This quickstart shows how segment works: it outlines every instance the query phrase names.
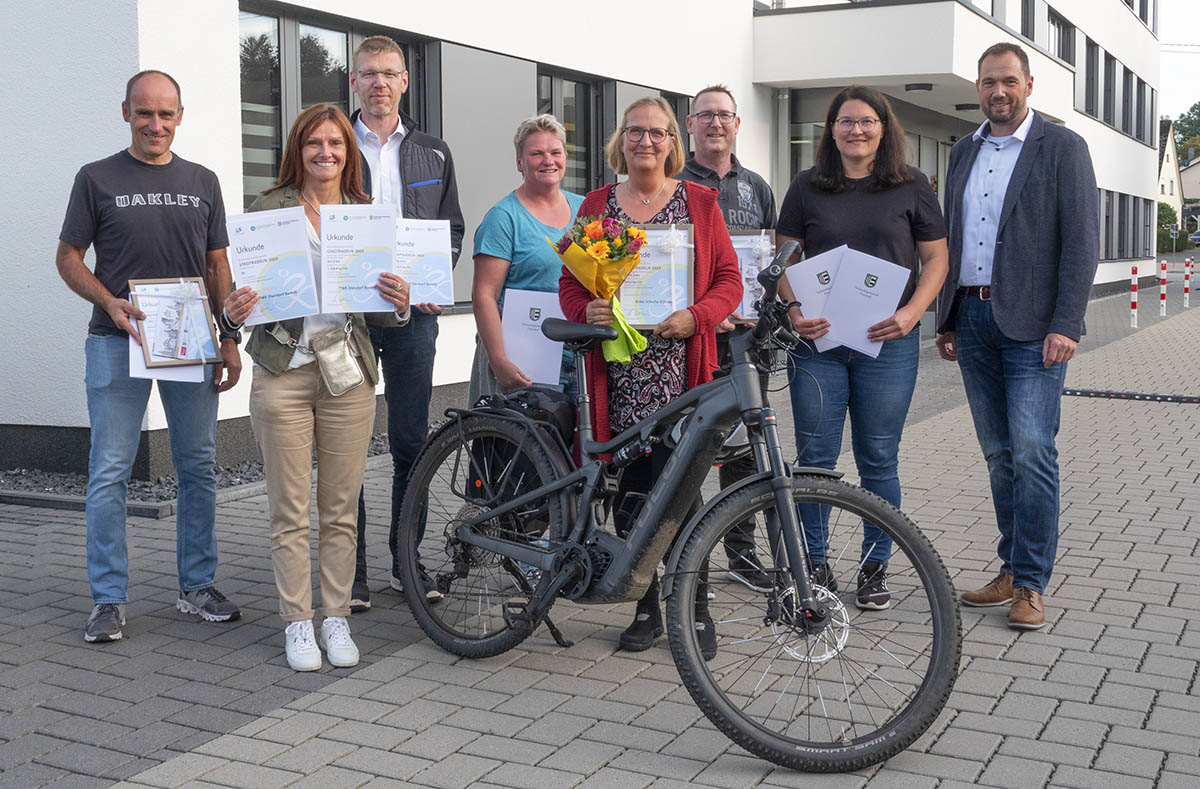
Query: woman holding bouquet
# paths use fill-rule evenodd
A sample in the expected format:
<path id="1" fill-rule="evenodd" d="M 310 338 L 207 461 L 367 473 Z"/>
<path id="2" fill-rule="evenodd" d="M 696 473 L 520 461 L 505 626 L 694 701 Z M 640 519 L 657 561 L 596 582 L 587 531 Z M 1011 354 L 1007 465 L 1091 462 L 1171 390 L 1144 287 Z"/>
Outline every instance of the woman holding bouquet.
<path id="1" fill-rule="evenodd" d="M 355 566 L 357 504 L 375 412 L 376 357 L 365 324 L 402 325 L 409 317 L 409 286 L 398 275 L 383 272 L 375 286 L 395 311 L 363 314 L 327 313 L 255 326 L 245 349 L 254 361 L 249 407 L 252 426 L 264 466 L 267 485 L 272 562 L 285 628 L 285 650 L 289 665 L 296 671 L 314 671 L 322 666 L 321 647 L 334 666 L 354 666 L 360 658 L 347 622 Z M 249 211 L 303 206 L 314 273 L 319 288 L 321 204 L 370 203 L 362 188 L 361 161 L 353 129 L 344 113 L 334 105 L 316 104 L 300 113 L 287 136 L 278 182 L 255 201 Z M 319 468 L 317 487 L 319 573 L 323 619 L 319 648 L 313 626 L 310 526 L 314 446 Z M 247 318 L 258 295 L 248 287 L 237 291 L 242 297 L 229 318 L 239 323 Z"/>
<path id="2" fill-rule="evenodd" d="M 469 398 L 472 405 L 483 395 L 531 385 L 531 380 L 507 356 L 501 331 L 501 311 L 504 291 L 509 288 L 557 293 L 561 263 L 546 238 L 557 240 L 571 224 L 584 197 L 560 189 L 566 169 L 566 130 L 552 115 L 543 114 L 521 121 L 514 138 L 517 171 L 522 175 L 523 182 L 488 211 L 474 236 L 474 274 L 472 297 L 478 340 L 470 381 Z M 565 351 L 558 388 L 571 392 L 574 382 L 574 355 Z"/>
<path id="3" fill-rule="evenodd" d="M 669 103 L 658 97 L 644 97 L 626 107 L 621 123 L 607 143 L 608 162 L 616 173 L 629 176 L 626 181 L 588 193 L 579 212 L 580 216 L 611 218 L 624 223 L 693 225 L 695 303 L 670 315 L 646 335 L 647 349 L 633 355 L 629 364 L 607 363 L 599 349 L 589 353 L 586 362 L 596 440 L 604 441 L 650 415 L 695 386 L 709 381 L 718 365 L 714 330 L 736 307 L 742 295 L 742 283 L 735 253 L 713 189 L 673 178 L 686 161 L 678 125 Z M 626 468 L 616 496 L 614 524 L 620 534 L 631 528 L 631 498 L 626 494 L 643 494 L 650 490 L 666 463 L 670 451 L 660 445 L 649 455 Z M 567 320 L 610 326 L 614 319 L 611 300 L 596 298 L 564 267 L 559 286 L 560 302 Z M 638 606 L 634 622 L 621 634 L 620 647 L 631 652 L 648 649 L 663 632 L 657 575 Z M 716 637 L 705 607 L 698 605 L 696 615 L 699 640 L 706 658 L 716 653 Z"/>

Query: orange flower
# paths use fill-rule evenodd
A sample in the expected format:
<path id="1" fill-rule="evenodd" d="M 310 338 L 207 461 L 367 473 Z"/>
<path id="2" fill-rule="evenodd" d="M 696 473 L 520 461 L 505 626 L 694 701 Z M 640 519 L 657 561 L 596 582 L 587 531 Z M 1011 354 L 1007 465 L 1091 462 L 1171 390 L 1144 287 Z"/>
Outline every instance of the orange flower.
<path id="1" fill-rule="evenodd" d="M 597 241 L 588 246 L 587 251 L 592 258 L 598 261 L 606 261 L 609 257 L 609 243 L 606 241 Z"/>
<path id="2" fill-rule="evenodd" d="M 590 223 L 583 228 L 589 239 L 596 240 L 602 239 L 605 236 L 601 220 L 597 220 Z M 604 250 L 607 251 L 607 245 Z"/>

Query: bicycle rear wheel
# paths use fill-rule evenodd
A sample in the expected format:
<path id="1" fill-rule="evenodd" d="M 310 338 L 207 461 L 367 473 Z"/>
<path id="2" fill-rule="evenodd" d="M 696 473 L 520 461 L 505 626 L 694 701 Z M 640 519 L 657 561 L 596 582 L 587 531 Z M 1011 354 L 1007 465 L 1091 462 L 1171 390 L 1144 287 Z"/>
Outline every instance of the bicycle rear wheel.
<path id="1" fill-rule="evenodd" d="M 773 558 L 763 517 L 776 507 L 769 480 L 753 484 L 717 505 L 691 533 L 679 561 L 666 613 L 671 650 L 685 686 L 704 713 L 726 735 L 756 755 L 794 769 L 825 772 L 855 770 L 888 759 L 908 746 L 929 727 L 945 704 L 953 686 L 961 653 L 961 624 L 951 579 L 929 541 L 906 516 L 874 494 L 835 479 L 801 475 L 793 480 L 794 503 L 818 505 L 828 513 L 829 576 L 812 576 L 814 592 L 830 611 L 827 627 L 813 633 L 797 615 L 798 603 L 786 557 L 780 551 Z M 895 541 L 887 572 L 887 599 L 865 598 L 869 604 L 890 603 L 884 610 L 860 610 L 857 598 L 863 518 L 872 521 Z M 751 521 L 757 550 L 774 585 L 769 591 L 756 591 L 732 579 L 724 538 L 735 523 Z M 695 628 L 706 609 L 715 626 L 719 649 L 710 662 L 703 659 Z M 708 565 L 708 595 L 696 591 L 706 561 Z"/>
<path id="2" fill-rule="evenodd" d="M 399 564 L 409 603 L 418 624 L 436 644 L 457 655 L 479 659 L 502 653 L 521 642 L 529 633 L 509 626 L 503 609 L 527 604 L 541 580 L 541 572 L 493 552 L 463 543 L 456 534 L 461 523 L 557 479 L 560 470 L 526 427 L 492 416 L 472 414 L 446 423 L 429 438 L 411 473 L 400 517 Z M 561 492 L 540 498 L 506 515 L 488 520 L 476 528 L 490 536 L 544 546 L 557 544 L 564 519 L 565 494 Z M 435 601 L 421 593 L 428 582 L 443 596 Z"/>

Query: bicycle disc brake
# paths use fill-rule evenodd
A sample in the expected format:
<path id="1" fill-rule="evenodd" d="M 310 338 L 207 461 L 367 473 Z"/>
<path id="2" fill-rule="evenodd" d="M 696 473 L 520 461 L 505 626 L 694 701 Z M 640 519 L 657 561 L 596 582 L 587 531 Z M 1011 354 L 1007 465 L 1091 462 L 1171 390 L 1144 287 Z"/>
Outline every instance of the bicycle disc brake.
<path id="1" fill-rule="evenodd" d="M 805 612 L 797 601 L 794 586 L 789 586 L 769 602 L 767 622 L 770 626 L 776 642 L 782 650 L 800 662 L 820 664 L 827 662 L 841 653 L 847 642 L 850 630 L 849 612 L 844 603 L 837 595 L 822 586 L 813 585 L 815 600 L 827 609 L 827 617 L 818 628 L 811 627 L 805 619 Z"/>

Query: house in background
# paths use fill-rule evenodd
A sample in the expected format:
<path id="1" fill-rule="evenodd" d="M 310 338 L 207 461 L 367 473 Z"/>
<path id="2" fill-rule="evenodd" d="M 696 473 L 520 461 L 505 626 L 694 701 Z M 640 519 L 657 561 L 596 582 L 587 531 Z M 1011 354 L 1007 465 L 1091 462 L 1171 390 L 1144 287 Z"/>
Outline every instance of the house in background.
<path id="1" fill-rule="evenodd" d="M 1158 201 L 1172 207 L 1177 218 L 1181 217 L 1184 198 L 1180 166 L 1176 148 L 1173 121 L 1162 118 L 1159 122 L 1159 156 Z"/>

